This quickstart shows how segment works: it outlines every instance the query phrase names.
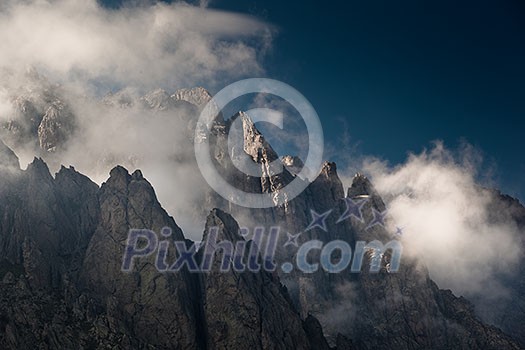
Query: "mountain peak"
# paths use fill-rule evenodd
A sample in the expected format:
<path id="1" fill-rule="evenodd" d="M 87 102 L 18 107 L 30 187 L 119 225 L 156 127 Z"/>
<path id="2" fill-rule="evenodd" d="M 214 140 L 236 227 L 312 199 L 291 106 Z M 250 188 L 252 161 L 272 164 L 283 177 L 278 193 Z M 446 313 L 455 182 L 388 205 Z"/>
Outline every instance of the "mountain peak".
<path id="1" fill-rule="evenodd" d="M 161 110 L 166 110 L 174 106 L 174 102 L 169 94 L 165 90 L 158 88 L 143 96 L 141 99 L 146 105 L 148 107 L 152 109 Z"/>
<path id="2" fill-rule="evenodd" d="M 49 169 L 47 165 L 43 159 L 39 157 L 34 157 L 33 161 L 29 164 L 26 171 L 30 172 L 31 173 L 49 175 L 50 178 L 51 176 Z"/>
<path id="3" fill-rule="evenodd" d="M 243 146 L 244 151 L 257 163 L 269 163 L 278 159 L 278 156 L 271 146 L 265 139 L 261 132 L 257 129 L 249 115 L 244 112 L 240 111 L 230 120 L 231 124 L 238 118 L 240 118 L 242 123 L 244 143 Z"/>
<path id="4" fill-rule="evenodd" d="M 131 176 L 132 180 L 138 181 L 143 180 L 144 180 L 143 174 L 142 174 L 141 170 L 138 169 L 134 171 Z"/>
<path id="5" fill-rule="evenodd" d="M 376 190 L 371 181 L 364 175 L 360 173 L 356 173 L 353 179 L 352 184 L 350 188 L 348 188 L 347 195 L 348 198 L 353 198 L 363 196 L 369 196 L 372 200 L 374 207 L 382 212 L 386 207 L 384 201 Z"/>
<path id="6" fill-rule="evenodd" d="M 206 229 L 204 233 L 202 241 L 205 242 L 208 237 L 210 227 L 218 227 L 219 229 L 217 240 L 227 240 L 231 242 L 235 242 L 243 239 L 239 234 L 239 228 L 238 224 L 233 217 L 229 214 L 218 208 L 213 208 L 210 212 L 206 220 Z"/>
<path id="7" fill-rule="evenodd" d="M 330 177 L 337 176 L 337 167 L 335 162 L 333 162 L 325 161 L 322 166 L 321 170 L 321 174 L 327 177 Z"/>
<path id="8" fill-rule="evenodd" d="M 115 178 L 124 177 L 129 177 L 129 173 L 126 168 L 122 167 L 124 166 L 116 165 L 110 172 L 110 178 L 115 177 Z"/>
<path id="9" fill-rule="evenodd" d="M 110 176 L 104 185 L 114 188 L 121 191 L 127 191 L 127 187 L 131 177 L 128 171 L 123 167 L 119 165 L 113 168 L 110 172 Z"/>
<path id="10" fill-rule="evenodd" d="M 348 196 L 369 195 L 375 194 L 375 190 L 372 184 L 368 178 L 364 175 L 360 173 L 356 173 L 353 178 L 351 186 L 348 191 Z"/>
<path id="11" fill-rule="evenodd" d="M 196 106 L 200 109 L 204 108 L 204 107 L 212 98 L 211 94 L 203 87 L 195 87 L 193 88 L 184 88 L 176 90 L 171 96 L 174 99 L 188 102 Z"/>
<path id="12" fill-rule="evenodd" d="M 298 156 L 286 155 L 281 158 L 282 165 L 283 164 L 289 172 L 295 175 L 299 173 L 301 173 L 300 172 L 304 166 L 304 163 Z"/>

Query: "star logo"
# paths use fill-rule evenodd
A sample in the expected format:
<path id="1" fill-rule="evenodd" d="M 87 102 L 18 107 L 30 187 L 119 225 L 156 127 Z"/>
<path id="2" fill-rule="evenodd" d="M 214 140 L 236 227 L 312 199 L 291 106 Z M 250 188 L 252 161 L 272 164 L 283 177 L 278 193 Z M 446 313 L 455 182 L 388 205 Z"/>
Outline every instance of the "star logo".
<path id="1" fill-rule="evenodd" d="M 367 230 L 372 227 L 378 225 L 385 227 L 385 219 L 387 214 L 387 210 L 381 212 L 377 210 L 374 208 L 372 208 L 373 218 L 371 222 L 369 224 L 366 229 Z"/>
<path id="2" fill-rule="evenodd" d="M 396 230 L 395 235 L 400 236 L 404 235 L 403 234 L 403 228 L 401 227 L 397 227 L 396 225 Z"/>
<path id="3" fill-rule="evenodd" d="M 312 221 L 305 230 L 306 231 L 313 229 L 317 227 L 321 228 L 323 231 L 327 232 L 326 220 L 328 216 L 329 216 L 333 209 L 331 209 L 322 214 L 319 214 L 313 210 L 309 210 L 311 211 Z"/>
<path id="4" fill-rule="evenodd" d="M 343 199 L 346 205 L 346 209 L 342 214 L 340 218 L 338 219 L 336 223 L 339 223 L 353 216 L 355 218 L 361 222 L 365 222 L 364 221 L 362 214 L 362 207 L 366 204 L 367 200 L 368 199 L 362 199 L 354 201 L 352 198 L 345 198 Z"/>
<path id="5" fill-rule="evenodd" d="M 298 247 L 298 243 L 297 240 L 301 234 L 303 232 L 300 232 L 296 234 L 295 235 L 288 232 L 287 233 L 287 240 L 283 246 L 284 247 L 289 246 L 287 245 L 292 245 L 296 247 Z"/>

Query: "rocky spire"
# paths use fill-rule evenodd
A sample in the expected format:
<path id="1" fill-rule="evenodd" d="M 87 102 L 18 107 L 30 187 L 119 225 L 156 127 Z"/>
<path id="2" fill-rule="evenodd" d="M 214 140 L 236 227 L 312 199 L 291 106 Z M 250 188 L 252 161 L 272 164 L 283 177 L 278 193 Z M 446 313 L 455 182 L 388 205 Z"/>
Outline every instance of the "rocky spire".
<path id="1" fill-rule="evenodd" d="M 255 163 L 270 163 L 278 159 L 278 155 L 256 127 L 250 117 L 245 112 L 240 112 L 232 118 L 232 121 L 237 118 L 241 119 L 243 131 L 243 139 L 244 137 L 243 148 L 244 152 L 250 156 Z"/>
<path id="2" fill-rule="evenodd" d="M 201 280 L 204 311 L 206 321 L 208 348 L 238 349 L 308 349 L 312 347 L 304 330 L 299 315 L 294 309 L 281 285 L 274 275 L 264 271 L 256 272 L 237 272 L 232 270 L 224 273 L 217 271 L 223 260 L 223 252 L 216 252 L 212 265 L 214 270 L 203 275 Z M 220 210 L 214 208 L 207 219 L 206 232 L 202 242 L 206 242 L 207 233 L 213 226 L 218 228 L 217 241 L 227 240 L 234 243 L 245 240 L 239 235 L 239 226 L 231 216 Z M 246 244 L 246 252 L 244 261 L 246 262 L 251 244 Z M 200 252 L 205 248 L 201 247 Z"/>
<path id="3" fill-rule="evenodd" d="M 67 106 L 61 100 L 57 100 L 48 106 L 44 115 L 38 128 L 38 137 L 41 149 L 51 152 L 55 151 L 59 147 L 63 146 L 64 144 L 72 134 L 74 129 L 74 116 Z"/>
<path id="4" fill-rule="evenodd" d="M 135 262 L 132 272 L 126 273 L 121 270 L 125 244 L 130 229 L 148 229 L 158 233 L 165 227 L 171 228 L 170 241 L 185 241 L 182 231 L 158 203 L 154 190 L 148 181 L 144 179 L 140 171 L 135 171 L 131 176 L 124 167 L 117 166 L 111 171 L 109 179 L 101 187 L 99 193 L 99 201 L 101 217 L 87 250 L 81 278 L 82 284 L 101 304 L 114 303 L 112 310 L 113 316 L 119 320 L 115 327 L 123 327 L 141 342 L 152 346 L 172 348 L 198 348 L 197 329 L 197 292 L 194 288 L 193 276 L 186 271 L 161 274 L 155 267 L 155 256 Z"/>
<path id="5" fill-rule="evenodd" d="M 386 208 L 385 204 L 373 185 L 369 179 L 363 174 L 358 173 L 354 176 L 351 187 L 349 187 L 347 193 L 347 197 L 357 199 L 363 198 L 363 199 L 367 198 L 371 200 L 373 205 L 375 209 L 383 212 Z"/>

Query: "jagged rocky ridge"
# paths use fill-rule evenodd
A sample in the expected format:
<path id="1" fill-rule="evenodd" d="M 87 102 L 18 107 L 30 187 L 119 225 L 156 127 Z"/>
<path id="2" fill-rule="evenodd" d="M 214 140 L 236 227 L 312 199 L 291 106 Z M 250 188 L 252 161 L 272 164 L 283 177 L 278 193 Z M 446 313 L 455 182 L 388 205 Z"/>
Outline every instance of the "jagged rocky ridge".
<path id="1" fill-rule="evenodd" d="M 73 168 L 61 168 L 53 178 L 42 159 L 35 159 L 26 171 L 21 171 L 15 154 L 4 145 L 0 156 L 2 160 L 0 255 L 1 261 L 0 346 L 6 348 L 65 348 L 243 348 L 366 349 L 458 348 L 469 349 L 513 349 L 521 347 L 510 335 L 523 342 L 523 309 L 512 305 L 523 305 L 523 277 L 515 282 L 515 297 L 493 321 L 506 330 L 507 334 L 480 321 L 472 305 L 465 299 L 439 289 L 419 262 L 404 259 L 399 273 L 389 274 L 384 264 L 379 274 L 368 273 L 366 265 L 361 274 L 328 274 L 321 270 L 313 274 L 225 273 L 194 274 L 186 272 L 161 274 L 153 268 L 151 259 L 139 260 L 131 274 L 121 272 L 123 249 L 129 228 L 146 228 L 158 231 L 165 226 L 173 228 L 172 240 L 185 239 L 182 231 L 160 205 L 152 187 L 138 170 L 131 175 L 122 167 L 113 168 L 108 179 L 100 188 Z M 326 162 L 319 176 L 300 196 L 279 207 L 256 210 L 233 206 L 209 190 L 203 203 L 209 210 L 205 227 L 220 226 L 220 237 L 239 240 L 237 218 L 245 225 L 254 222 L 267 227 L 277 224 L 285 231 L 300 232 L 309 224 L 311 209 L 319 213 L 333 209 L 327 232 L 315 228 L 302 235 L 300 241 L 318 239 L 324 242 L 339 238 L 352 244 L 357 240 L 390 239 L 390 235 L 380 225 L 366 231 L 359 221 L 334 222 L 344 210 L 343 198 L 370 197 L 363 216 L 369 221 L 373 209 L 383 210 L 385 205 L 368 179 L 358 174 L 346 194 L 334 163 Z M 242 118 L 245 152 L 262 168 L 278 157 L 244 113 L 227 121 L 219 118 L 210 131 L 215 160 L 226 176 L 244 190 L 257 193 L 278 191 L 294 178 L 294 167 L 301 167 L 300 159 L 283 158 L 287 170 L 280 174 L 260 179 L 237 172 L 227 156 L 226 138 L 234 118 Z M 191 102 L 199 109 L 207 97 L 195 89 L 171 95 L 158 90 L 142 99 L 152 108 L 171 108 L 172 99 Z M 507 198 L 514 220 L 524 222 L 524 208 Z M 280 261 L 292 258 L 295 251 L 290 248 L 278 252 Z"/>
<path id="2" fill-rule="evenodd" d="M 124 168 L 116 167 L 101 188 L 71 168 L 62 168 L 53 179 L 42 159 L 35 159 L 27 170 L 2 169 L 5 179 L 1 201 L 2 218 L 1 227 L 2 266 L 0 342 L 3 348 L 33 348 L 37 343 L 43 348 L 97 348 L 109 345 L 119 348 L 255 348 L 328 348 L 319 323 L 308 312 L 316 310 L 316 305 L 300 305 L 300 309 L 312 307 L 301 314 L 277 276 L 267 273 L 226 273 L 192 274 L 185 272 L 166 274 L 158 273 L 147 260 L 138 262 L 131 274 L 122 273 L 120 268 L 124 245 L 129 228 L 144 227 L 159 230 L 166 225 L 173 228 L 173 239 L 181 240 L 184 236 L 173 220 L 159 205 L 152 187 L 138 170 L 130 175 Z M 475 316 L 471 305 L 466 301 L 438 288 L 415 263 L 405 262 L 399 274 L 388 274 L 384 270 L 378 274 L 365 273 L 354 276 L 314 276 L 303 282 L 321 294 L 330 292 L 330 284 L 340 283 L 335 277 L 353 284 L 358 292 L 350 307 L 355 309 L 346 335 L 338 334 L 335 341 L 339 348 L 436 348 L 443 347 L 489 349 L 520 348 L 498 329 L 483 324 Z M 216 208 L 207 217 L 207 227 L 219 226 L 221 237 L 239 241 L 238 226 L 233 217 Z M 332 299 L 332 308 L 338 309 L 346 296 Z M 319 299 L 315 293 L 300 300 L 306 303 Z M 348 191 L 359 190 L 361 178 L 356 178 L 355 185 Z M 324 176 L 331 175 L 326 166 Z"/>
<path id="3" fill-rule="evenodd" d="M 6 215 L 2 225 L 2 274 L 0 310 L 1 328 L 0 345 L 4 348 L 33 348 L 38 345 L 44 348 L 97 348 L 109 345 L 124 349 L 131 348 L 225 348 L 251 346 L 257 348 L 314 348 L 304 330 L 302 321 L 277 277 L 262 271 L 258 274 L 212 273 L 205 275 L 191 274 L 186 271 L 162 274 L 155 270 L 150 261 L 139 261 L 129 275 L 121 271 L 123 249 L 130 227 L 148 227 L 159 231 L 163 227 L 172 227 L 172 240 L 184 240 L 183 234 L 170 216 L 160 207 L 152 187 L 137 171 L 130 175 L 123 167 L 116 167 L 100 189 L 86 177 L 71 169 L 62 168 L 53 179 L 42 159 L 35 159 L 28 169 L 12 174 L 11 181 L 2 193 L 2 212 Z M 221 236 L 239 240 L 237 222 L 229 215 L 215 208 L 208 216 L 207 224 L 221 227 Z M 36 192 L 35 188 L 44 188 L 43 192 Z"/>

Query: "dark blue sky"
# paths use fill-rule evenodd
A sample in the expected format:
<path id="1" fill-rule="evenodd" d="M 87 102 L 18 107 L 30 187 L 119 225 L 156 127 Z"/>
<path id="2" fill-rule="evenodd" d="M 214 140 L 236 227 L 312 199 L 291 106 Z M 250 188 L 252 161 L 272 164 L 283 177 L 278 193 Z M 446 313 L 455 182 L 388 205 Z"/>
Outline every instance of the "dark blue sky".
<path id="1" fill-rule="evenodd" d="M 374 155 L 388 160 L 393 164 L 404 161 L 409 151 L 419 152 L 433 140 L 442 139 L 449 148 L 457 148 L 462 138 L 482 150 L 488 165 L 497 165 L 495 178 L 502 190 L 525 200 L 525 158 L 523 153 L 525 146 L 525 3 L 521 0 L 475 1 L 376 1 L 349 1 L 212 0 L 209 7 L 252 15 L 277 26 L 278 32 L 273 48 L 265 63 L 268 77 L 281 80 L 295 87 L 312 103 L 321 117 L 327 141 L 334 143 L 343 135 L 342 119 L 346 124 L 353 143 L 358 143 L 361 154 Z"/>
<path id="2" fill-rule="evenodd" d="M 497 163 L 496 178 L 505 192 L 525 199 L 525 156 L 525 3 L 521 1 L 314 1 L 250 1 L 216 0 L 211 3 L 211 7 L 250 14 L 276 25 L 280 29 L 267 64 L 268 76 L 287 82 L 302 92 L 314 106 L 322 119 L 326 139 L 334 141 L 341 135 L 341 119 L 346 120 L 353 142 L 359 142 L 360 152 L 381 157 L 395 163 L 403 161 L 409 151 L 419 152 L 433 140 L 442 139 L 448 147 L 457 148 L 460 140 L 464 139 L 482 150 L 488 163 Z"/>

